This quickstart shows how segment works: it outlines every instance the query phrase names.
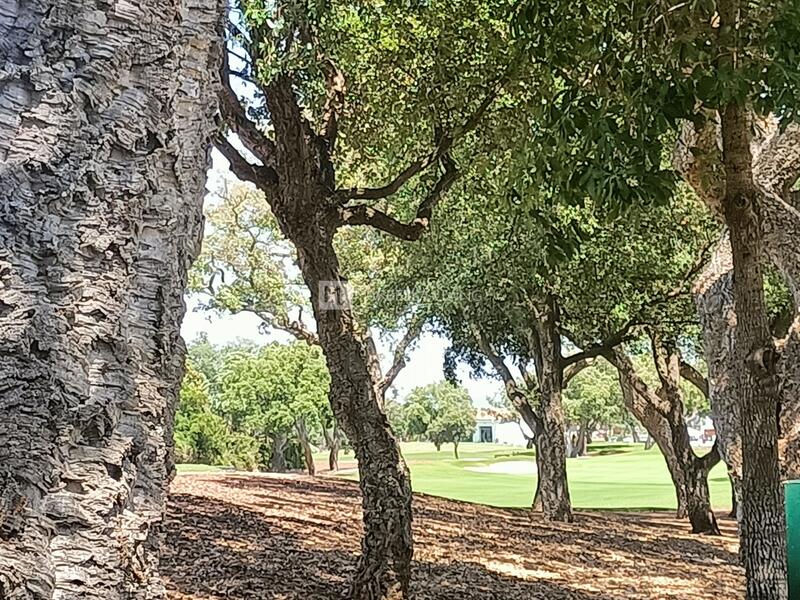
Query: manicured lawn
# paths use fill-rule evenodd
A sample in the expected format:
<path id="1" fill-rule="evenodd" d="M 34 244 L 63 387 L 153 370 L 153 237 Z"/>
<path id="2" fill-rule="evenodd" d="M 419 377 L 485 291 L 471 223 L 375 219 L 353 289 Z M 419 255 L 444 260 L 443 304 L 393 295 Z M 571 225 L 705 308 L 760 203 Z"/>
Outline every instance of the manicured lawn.
<path id="1" fill-rule="evenodd" d="M 412 485 L 415 491 L 460 500 L 505 507 L 529 506 L 535 486 L 535 475 L 479 472 L 469 469 L 509 461 L 534 461 L 533 451 L 506 446 L 466 443 L 460 446 L 460 460 L 454 459 L 451 446 L 447 446 L 437 453 L 431 444 L 403 443 L 403 452 L 412 474 Z M 674 490 L 663 458 L 656 446 L 647 452 L 641 445 L 606 444 L 596 443 L 591 445 L 590 456 L 577 459 L 568 459 L 568 475 L 573 505 L 578 508 L 616 509 L 620 510 L 675 509 Z M 719 464 L 711 473 L 710 479 L 712 502 L 716 509 L 730 509 L 730 487 L 724 464 Z M 341 475 L 350 478 L 356 478 L 356 474 L 352 472 Z M 342 460 L 352 460 L 352 454 L 342 456 Z"/>

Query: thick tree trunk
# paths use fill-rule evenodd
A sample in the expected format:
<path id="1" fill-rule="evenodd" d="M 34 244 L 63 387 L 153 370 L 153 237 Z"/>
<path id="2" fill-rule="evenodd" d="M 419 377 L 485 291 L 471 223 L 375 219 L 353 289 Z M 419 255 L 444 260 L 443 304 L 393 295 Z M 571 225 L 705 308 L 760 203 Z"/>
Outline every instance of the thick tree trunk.
<path id="1" fill-rule="evenodd" d="M 748 116 L 745 107 L 731 104 L 724 111 L 721 118 L 726 187 L 723 205 L 725 218 L 730 231 L 734 278 L 733 284 L 735 309 L 737 317 L 733 356 L 737 367 L 736 388 L 740 408 L 743 464 L 741 537 L 748 598 L 766 598 L 779 600 L 787 597 L 784 514 L 778 455 L 778 395 L 774 345 L 771 338 L 764 299 L 761 265 L 761 239 L 759 205 L 753 179 Z M 735 23 L 734 10 L 727 4 L 721 14 L 723 22 Z"/>
<path id="2" fill-rule="evenodd" d="M 783 359 L 777 364 L 783 391 L 782 397 L 780 454 L 782 473 L 785 478 L 800 478 L 800 335 L 800 322 L 797 318 L 800 306 L 800 253 L 796 241 L 800 235 L 800 213 L 797 209 L 797 195 L 790 191 L 800 171 L 800 126 L 791 123 L 785 131 L 780 130 L 776 119 L 768 118 L 753 124 L 758 136 L 752 142 L 754 160 L 752 166 L 760 212 L 762 249 L 765 256 L 783 275 L 794 299 L 795 319 L 782 343 Z M 741 433 L 739 429 L 739 406 L 732 391 L 738 367 L 733 357 L 733 349 L 736 319 L 733 302 L 733 262 L 728 233 L 721 240 L 709 264 L 695 286 L 696 301 L 704 335 L 704 348 L 709 369 L 710 398 L 721 451 L 739 497 L 741 488 Z M 698 130 L 687 125 L 676 149 L 674 164 L 712 211 L 724 220 L 722 212 L 725 183 L 719 139 L 719 124 L 714 115 L 710 115 L 707 124 Z"/>
<path id="3" fill-rule="evenodd" d="M 643 425 L 662 451 L 676 491 L 678 518 L 689 518 L 694 533 L 720 534 L 710 502 L 708 483 L 708 473 L 719 459 L 716 449 L 706 457 L 698 457 L 692 448 L 685 419 L 683 403 L 680 388 L 680 357 L 675 348 L 664 344 L 654 334 L 653 339 L 653 357 L 661 383 L 658 393 L 654 392 L 638 375 L 630 358 L 620 349 L 615 349 L 608 357 L 618 370 L 625 406 Z"/>
<path id="4" fill-rule="evenodd" d="M 566 461 L 565 424 L 562 402 L 563 375 L 560 333 L 558 329 L 558 320 L 557 309 L 554 300 L 550 299 L 540 307 L 537 319 L 538 336 L 540 349 L 539 390 L 539 408 L 537 412 L 540 422 L 540 431 L 537 437 L 539 472 L 539 491 L 545 517 L 551 520 L 569 522 L 573 520 L 567 477 Z"/>
<path id="5" fill-rule="evenodd" d="M 409 473 L 387 419 L 380 408 L 379 382 L 373 380 L 368 370 L 366 351 L 355 331 L 352 314 L 349 310 L 326 310 L 320 292 L 330 282 L 341 283 L 336 259 L 331 245 L 327 245 L 326 260 L 320 260 L 315 264 L 301 258 L 301 268 L 311 291 L 321 344 L 325 353 L 331 376 L 330 400 L 336 418 L 353 444 L 359 465 L 364 515 L 364 535 L 357 573 L 348 597 L 356 599 L 391 598 L 407 598 L 412 554 L 411 516 L 411 491 Z"/>
<path id="6" fill-rule="evenodd" d="M 298 436 L 298 439 L 303 450 L 304 456 L 304 461 L 308 475 L 315 476 L 316 472 L 315 463 L 306 425 L 302 419 L 298 419 L 295 424 L 295 428 Z"/>
<path id="7" fill-rule="evenodd" d="M 679 423 L 676 417 L 670 418 L 670 424 L 676 456 L 681 470 L 684 489 L 683 496 L 685 503 L 685 515 L 690 521 L 693 533 L 713 535 L 719 535 L 720 531 L 711 504 L 708 480 L 709 471 L 720 459 L 715 449 L 713 455 L 700 458 L 696 456 L 691 446 L 686 424 L 681 414 Z"/>
<path id="8" fill-rule="evenodd" d="M 733 296 L 733 266 L 729 240 L 726 234 L 718 244 L 708 264 L 694 286 L 695 302 L 703 332 L 703 344 L 708 371 L 709 398 L 719 451 L 728 469 L 734 495 L 741 499 L 742 459 L 742 444 L 740 426 L 740 408 L 736 395 L 736 362 L 733 358 L 736 318 Z"/>
<path id="9" fill-rule="evenodd" d="M 179 334 L 187 270 L 199 247 L 208 140 L 216 92 L 209 78 L 216 68 L 219 7 L 215 1 L 112 3 L 31 0 L 4 3 L 0 16 L 1 51 L 5 74 L 0 83 L 0 396 L 0 597 L 26 599 L 153 599 L 165 595 L 157 570 L 164 502 L 171 473 L 172 422 L 183 366 L 183 347 Z"/>
<path id="10" fill-rule="evenodd" d="M 286 472 L 287 466 L 285 452 L 288 440 L 287 434 L 278 433 L 273 436 L 271 451 L 268 467 L 270 472 L 281 473 Z"/>

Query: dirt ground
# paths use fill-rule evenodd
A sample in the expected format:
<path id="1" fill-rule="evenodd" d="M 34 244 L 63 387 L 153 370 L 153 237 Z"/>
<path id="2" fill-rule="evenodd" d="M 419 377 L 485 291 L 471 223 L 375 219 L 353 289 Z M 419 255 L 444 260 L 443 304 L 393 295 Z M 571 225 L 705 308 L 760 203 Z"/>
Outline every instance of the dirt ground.
<path id="1" fill-rule="evenodd" d="M 664 513 L 578 513 L 574 524 L 549 524 L 525 510 L 499 509 L 416 495 L 414 509 L 415 556 L 412 591 L 418 600 L 630 600 L 635 599 L 722 600 L 743 598 L 743 577 L 737 562 L 737 546 L 732 522 L 725 519 L 722 538 L 697 537 L 687 533 L 687 525 Z M 357 484 L 326 478 L 225 474 L 178 476 L 173 484 L 167 524 L 167 543 L 161 566 L 171 600 L 239 599 L 244 600 L 323 600 L 343 598 L 346 583 L 355 566 L 360 534 L 360 502 Z"/>

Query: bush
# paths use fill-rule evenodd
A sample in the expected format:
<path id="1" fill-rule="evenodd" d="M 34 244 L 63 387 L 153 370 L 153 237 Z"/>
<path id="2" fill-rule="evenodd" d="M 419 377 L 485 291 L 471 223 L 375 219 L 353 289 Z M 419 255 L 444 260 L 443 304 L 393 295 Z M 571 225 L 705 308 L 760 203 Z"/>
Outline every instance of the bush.
<path id="1" fill-rule="evenodd" d="M 196 412 L 188 415 L 178 414 L 176 419 L 175 430 L 175 453 L 177 462 L 212 464 L 221 464 L 223 457 L 226 452 L 231 434 L 225 421 L 220 417 L 210 412 Z"/>

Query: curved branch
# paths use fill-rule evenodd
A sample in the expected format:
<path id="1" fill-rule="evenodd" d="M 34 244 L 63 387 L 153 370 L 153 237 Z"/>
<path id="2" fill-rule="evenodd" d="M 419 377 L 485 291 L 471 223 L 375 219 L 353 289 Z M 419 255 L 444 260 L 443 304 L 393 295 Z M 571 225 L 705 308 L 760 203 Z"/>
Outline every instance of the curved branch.
<path id="1" fill-rule="evenodd" d="M 222 133 L 218 133 L 214 140 L 214 144 L 217 149 L 229 162 L 231 171 L 238 179 L 255 184 L 259 188 L 271 187 L 278 182 L 278 177 L 276 172 L 270 167 L 258 165 L 253 165 L 243 158 L 237 149 L 232 146 L 232 145 Z"/>
<path id="2" fill-rule="evenodd" d="M 339 208 L 339 217 L 340 225 L 368 225 L 406 241 L 416 241 L 429 226 L 433 210 L 443 195 L 452 185 L 459 175 L 454 162 L 448 155 L 441 158 L 444 171 L 431 191 L 420 204 L 414 218 L 408 223 L 401 222 L 386 213 L 372 207 L 365 205 L 348 206 Z"/>
<path id="3" fill-rule="evenodd" d="M 424 322 L 420 319 L 413 319 L 406 332 L 395 348 L 393 362 L 387 373 L 381 381 L 380 386 L 382 393 L 385 393 L 392 384 L 398 375 L 406 365 L 406 354 L 410 345 L 419 337 Z"/>
<path id="4" fill-rule="evenodd" d="M 632 329 L 640 323 L 631 319 L 621 328 L 600 342 L 596 344 L 589 345 L 583 350 L 574 354 L 564 357 L 561 362 L 561 367 L 565 369 L 580 362 L 589 360 L 601 356 L 607 357 L 606 355 L 618 346 L 627 340 Z M 560 332 L 574 343 L 576 342 L 575 336 L 562 327 Z"/>
<path id="5" fill-rule="evenodd" d="M 709 384 L 707 378 L 702 375 L 695 367 L 681 359 L 680 366 L 680 374 L 683 379 L 694 385 L 707 399 L 709 395 Z"/>
<path id="6" fill-rule="evenodd" d="M 618 347 L 604 353 L 603 356 L 607 360 L 616 368 L 621 378 L 621 385 L 629 387 L 635 394 L 654 408 L 663 416 L 665 417 L 670 413 L 670 403 L 665 401 L 654 391 L 647 384 L 638 374 L 635 367 L 627 354 Z"/>
<path id="7" fill-rule="evenodd" d="M 593 365 L 596 359 L 597 358 L 583 358 L 564 367 L 563 372 L 563 385 L 566 387 L 572 378 L 585 369 Z"/>
<path id="8" fill-rule="evenodd" d="M 721 462 L 722 458 L 719 448 L 719 439 L 717 436 L 710 451 L 705 455 L 699 459 L 700 467 L 707 472 L 709 471 L 720 462 Z"/>
<path id="9" fill-rule="evenodd" d="M 520 58 L 515 58 L 508 66 L 503 74 L 490 88 L 474 112 L 458 127 L 448 134 L 439 135 L 435 149 L 426 155 L 414 161 L 404 169 L 387 184 L 377 188 L 354 188 L 338 190 L 335 195 L 338 200 L 343 204 L 350 200 L 376 200 L 388 197 L 396 193 L 409 181 L 418 174 L 439 161 L 449 153 L 455 142 L 476 128 L 485 114 L 494 102 L 516 66 Z"/>
<path id="10" fill-rule="evenodd" d="M 220 77 L 223 85 L 220 94 L 220 111 L 225 123 L 231 131 L 237 134 L 245 147 L 250 152 L 265 166 L 271 165 L 275 158 L 276 148 L 274 142 L 267 137 L 247 115 L 237 95 L 231 86 L 230 79 L 231 75 L 243 77 L 243 75 L 232 70 L 229 64 L 229 58 L 227 50 L 223 56 L 223 62 L 220 69 Z"/>
<path id="11" fill-rule="evenodd" d="M 525 422 L 535 434 L 542 429 L 542 420 L 533 408 L 528 400 L 527 395 L 520 389 L 511 372 L 500 355 L 492 348 L 490 343 L 480 331 L 475 329 L 473 333 L 481 351 L 491 364 L 503 381 L 509 399 Z"/>

